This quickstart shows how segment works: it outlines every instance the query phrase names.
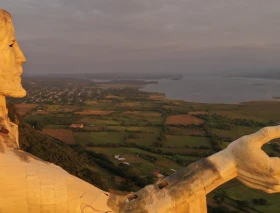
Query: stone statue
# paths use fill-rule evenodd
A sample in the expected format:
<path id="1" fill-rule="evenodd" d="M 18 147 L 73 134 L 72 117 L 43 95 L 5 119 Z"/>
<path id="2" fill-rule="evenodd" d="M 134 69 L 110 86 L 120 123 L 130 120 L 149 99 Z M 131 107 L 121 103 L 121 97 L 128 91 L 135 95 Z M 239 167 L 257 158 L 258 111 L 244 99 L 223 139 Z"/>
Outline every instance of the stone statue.
<path id="1" fill-rule="evenodd" d="M 10 13 L 0 9 L 0 213 L 41 213 L 45 212 L 56 213 L 87 213 L 91 212 L 132 213 L 206 213 L 206 194 L 222 184 L 236 177 L 247 186 L 271 193 L 280 192 L 280 165 L 279 158 L 270 158 L 261 150 L 261 146 L 272 139 L 280 137 L 280 126 L 264 128 L 258 132 L 241 138 L 231 143 L 226 149 L 198 162 L 192 164 L 157 183 L 146 187 L 136 193 L 125 196 L 114 195 L 103 191 L 69 174 L 58 166 L 41 160 L 28 153 L 19 150 L 18 141 L 18 127 L 10 121 L 7 115 L 5 97 L 23 97 L 26 93 L 21 84 L 22 65 L 26 60 L 17 42 Z"/>

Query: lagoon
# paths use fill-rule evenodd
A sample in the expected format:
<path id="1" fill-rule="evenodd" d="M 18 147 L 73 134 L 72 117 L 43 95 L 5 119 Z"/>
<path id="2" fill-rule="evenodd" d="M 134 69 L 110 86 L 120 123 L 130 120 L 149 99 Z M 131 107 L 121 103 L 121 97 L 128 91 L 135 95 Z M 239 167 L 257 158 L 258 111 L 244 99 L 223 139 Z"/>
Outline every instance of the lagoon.
<path id="1" fill-rule="evenodd" d="M 280 97 L 280 79 L 264 79 L 254 78 L 234 77 L 230 77 L 214 75 L 205 75 L 201 76 L 195 75 L 188 75 L 179 80 L 165 79 L 158 80 L 158 84 L 149 84 L 142 88 L 141 91 L 151 92 L 155 92 L 164 93 L 166 97 L 171 99 L 182 100 L 190 102 L 209 103 L 217 103 L 234 104 L 249 101 L 278 100 L 274 97 Z"/>

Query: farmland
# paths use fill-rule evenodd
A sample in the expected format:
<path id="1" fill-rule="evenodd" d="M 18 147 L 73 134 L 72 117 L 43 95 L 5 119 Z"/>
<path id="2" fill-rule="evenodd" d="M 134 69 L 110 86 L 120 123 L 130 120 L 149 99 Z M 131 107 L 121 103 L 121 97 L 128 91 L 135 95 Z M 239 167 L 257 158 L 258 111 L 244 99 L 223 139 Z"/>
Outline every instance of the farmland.
<path id="1" fill-rule="evenodd" d="M 176 170 L 215 153 L 225 148 L 233 141 L 244 135 L 253 133 L 265 126 L 280 124 L 280 101 L 264 101 L 235 104 L 207 104 L 186 102 L 178 100 L 167 100 L 163 94 L 157 93 L 147 93 L 138 90 L 139 86 L 129 83 L 91 84 L 87 82 L 83 83 L 80 82 L 76 84 L 72 82 L 70 87 L 53 86 L 53 82 L 49 84 L 50 90 L 63 95 L 53 100 L 40 100 L 41 103 L 35 104 L 28 103 L 35 97 L 27 97 L 15 105 L 25 122 L 36 129 L 68 145 L 82 155 L 87 153 L 98 166 L 90 169 L 96 173 L 98 167 L 102 173 L 111 175 L 116 181 L 107 185 L 116 190 L 134 191 L 146 184 L 157 181 L 157 177 L 153 177 L 153 172 L 157 171 L 166 176 L 172 174 Z M 269 212 L 274 212 L 278 205 L 276 201 L 280 200 L 280 195 L 273 195 L 261 194 L 257 191 L 246 188 L 236 181 L 219 188 L 208 196 L 209 202 L 213 208 L 218 206 L 213 197 L 217 194 L 225 199 L 225 206 L 236 209 L 238 201 L 246 201 L 248 205 L 243 212 L 258 212 L 252 209 L 262 211 L 269 208 Z M 262 148 L 271 156 L 280 156 L 280 140 L 275 140 Z M 33 84 L 29 89 L 29 94 L 37 94 L 43 88 L 38 84 Z M 252 198 L 262 198 L 267 200 L 269 207 L 256 204 L 252 202 Z M 83 124 L 83 128 L 70 128 L 70 124 Z M 115 158 L 115 154 L 126 160 L 121 161 Z M 44 87 L 45 93 L 49 91 Z"/>
<path id="2" fill-rule="evenodd" d="M 37 108 L 38 106 L 38 104 L 16 104 L 15 106 L 17 109 L 19 114 L 22 115 L 26 115 L 27 113 L 32 111 L 32 110 Z"/>
<path id="3" fill-rule="evenodd" d="M 187 115 L 181 114 L 183 115 L 173 115 L 168 117 L 166 123 L 164 124 L 169 125 L 200 125 L 204 123 L 204 120 L 198 118 L 188 114 Z"/>
<path id="4" fill-rule="evenodd" d="M 75 140 L 74 138 L 71 130 L 63 129 L 43 129 L 43 132 L 48 135 L 53 137 L 67 144 L 75 144 Z"/>

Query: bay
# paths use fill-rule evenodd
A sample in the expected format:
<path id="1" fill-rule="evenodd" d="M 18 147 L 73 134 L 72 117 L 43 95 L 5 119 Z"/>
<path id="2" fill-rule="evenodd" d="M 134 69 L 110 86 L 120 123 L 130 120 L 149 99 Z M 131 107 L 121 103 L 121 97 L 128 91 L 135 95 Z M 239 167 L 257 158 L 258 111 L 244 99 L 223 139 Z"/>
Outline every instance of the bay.
<path id="1" fill-rule="evenodd" d="M 167 98 L 171 99 L 182 100 L 190 102 L 209 103 L 217 103 L 234 104 L 242 102 L 251 101 L 273 100 L 277 101 L 274 97 L 280 97 L 280 79 L 267 79 L 235 77 L 228 77 L 213 75 L 193 76 L 184 76 L 181 80 L 176 80 L 166 79 L 158 80 L 158 84 L 149 84 L 142 88 L 141 91 L 152 92 L 157 92 L 165 94 Z"/>

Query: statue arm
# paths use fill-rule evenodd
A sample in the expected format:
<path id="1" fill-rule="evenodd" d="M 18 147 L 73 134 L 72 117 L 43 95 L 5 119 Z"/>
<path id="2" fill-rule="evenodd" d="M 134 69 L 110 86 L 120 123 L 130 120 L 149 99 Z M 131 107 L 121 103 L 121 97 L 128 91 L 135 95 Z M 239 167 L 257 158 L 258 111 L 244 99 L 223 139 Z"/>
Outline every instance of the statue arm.
<path id="1" fill-rule="evenodd" d="M 258 189 L 270 193 L 280 192 L 280 162 L 279 158 L 270 158 L 266 153 L 261 150 L 261 146 L 273 139 L 280 137 L 280 125 L 273 127 L 266 127 L 255 133 L 250 135 L 244 136 L 233 142 L 225 149 L 207 158 L 192 164 L 187 167 L 182 169 L 170 176 L 166 178 L 158 184 L 148 186 L 136 193 L 133 200 L 129 201 L 122 197 L 111 195 L 108 204 L 118 212 L 176 212 L 180 213 L 197 212 L 207 212 L 206 207 L 206 194 L 210 192 L 224 183 L 236 177 L 243 183 L 249 187 Z"/>
<path id="2" fill-rule="evenodd" d="M 149 212 L 154 213 L 158 212 L 163 213 L 167 212 L 186 213 L 192 213 L 194 212 L 207 213 L 206 194 L 230 179 L 236 177 L 236 172 L 228 176 L 227 179 L 221 176 L 217 167 L 213 162 L 206 158 L 200 161 L 194 163 L 185 168 L 181 169 L 175 173 L 159 182 L 155 184 L 147 186 L 134 194 L 131 201 L 123 197 L 112 195 L 109 196 L 108 205 L 116 212 L 124 213 L 133 212 Z"/>

